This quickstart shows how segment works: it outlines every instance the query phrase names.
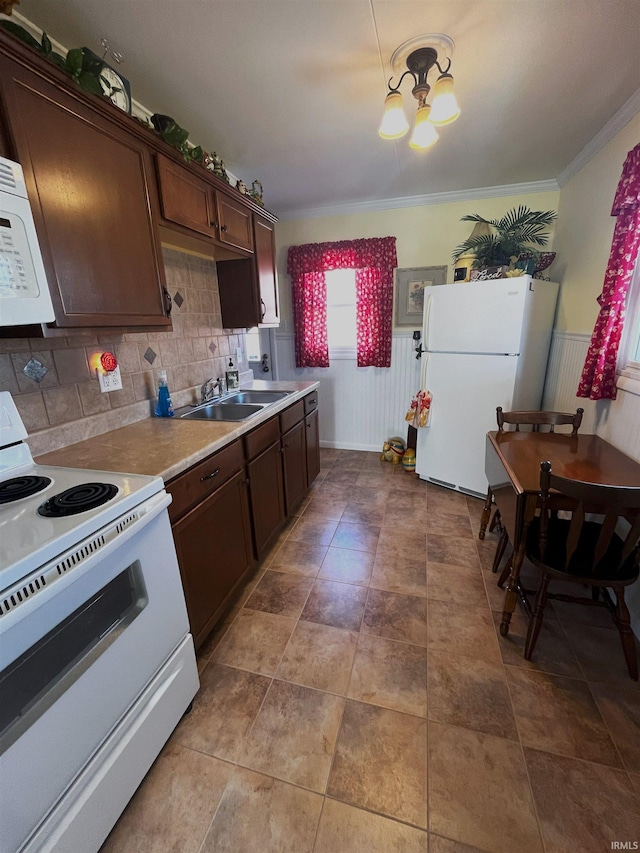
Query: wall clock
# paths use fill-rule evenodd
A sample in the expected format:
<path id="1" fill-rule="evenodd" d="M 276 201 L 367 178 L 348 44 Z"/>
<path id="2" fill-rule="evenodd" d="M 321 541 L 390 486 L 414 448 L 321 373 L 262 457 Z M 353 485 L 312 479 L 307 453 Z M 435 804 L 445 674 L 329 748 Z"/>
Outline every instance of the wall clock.
<path id="1" fill-rule="evenodd" d="M 103 64 L 100 74 L 100 82 L 103 90 L 103 94 L 110 99 L 112 103 L 127 113 L 131 115 L 131 94 L 129 81 L 123 77 L 121 73 L 107 63 L 100 57 L 87 48 L 83 48 L 83 52 L 88 55 L 91 59 Z"/>

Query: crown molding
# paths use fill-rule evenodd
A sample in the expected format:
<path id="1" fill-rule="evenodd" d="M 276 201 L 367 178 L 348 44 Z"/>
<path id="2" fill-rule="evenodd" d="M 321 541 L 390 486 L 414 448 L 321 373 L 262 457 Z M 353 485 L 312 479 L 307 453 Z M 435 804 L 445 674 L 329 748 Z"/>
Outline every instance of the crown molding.
<path id="1" fill-rule="evenodd" d="M 540 181 L 451 191 L 415 196 L 381 199 L 302 209 L 293 209 L 278 212 L 281 221 L 290 219 L 315 218 L 336 215 L 345 215 L 400 208 L 440 204 L 530 193 L 550 192 L 559 190 L 558 182 L 554 179 Z"/>
<path id="2" fill-rule="evenodd" d="M 629 99 L 563 171 L 558 176 L 557 181 L 560 189 L 591 160 L 608 142 L 612 140 L 623 127 L 640 112 L 640 88 Z"/>

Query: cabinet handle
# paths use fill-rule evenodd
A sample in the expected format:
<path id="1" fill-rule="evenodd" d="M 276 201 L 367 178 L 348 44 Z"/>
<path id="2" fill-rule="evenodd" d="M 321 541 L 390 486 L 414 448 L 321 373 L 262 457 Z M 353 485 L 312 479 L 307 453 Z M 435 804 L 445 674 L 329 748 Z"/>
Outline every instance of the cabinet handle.
<path id="1" fill-rule="evenodd" d="M 225 232 L 229 229 L 228 228 L 227 225 L 223 225 L 221 226 L 220 227 L 220 231 Z"/>
<path id="2" fill-rule="evenodd" d="M 310 401 L 309 399 L 309 404 L 316 404 L 317 402 L 317 400 L 315 399 L 311 399 Z"/>
<path id="3" fill-rule="evenodd" d="M 212 479 L 220 473 L 220 469 L 218 468 L 212 472 L 200 478 L 200 482 L 204 482 L 208 480 Z"/>
<path id="4" fill-rule="evenodd" d="M 261 297 L 260 302 L 262 309 L 260 318 L 260 322 L 262 322 L 266 314 L 266 305 L 263 299 Z"/>
<path id="5" fill-rule="evenodd" d="M 167 317 L 171 317 L 172 307 L 172 299 L 170 294 L 167 288 L 163 286 L 163 293 L 165 300 L 165 313 Z"/>
<path id="6" fill-rule="evenodd" d="M 311 424 L 309 423 L 306 424 L 307 428 L 311 428 Z"/>
<path id="7" fill-rule="evenodd" d="M 211 221 L 209 225 L 215 229 L 218 229 L 218 223 L 215 221 Z"/>

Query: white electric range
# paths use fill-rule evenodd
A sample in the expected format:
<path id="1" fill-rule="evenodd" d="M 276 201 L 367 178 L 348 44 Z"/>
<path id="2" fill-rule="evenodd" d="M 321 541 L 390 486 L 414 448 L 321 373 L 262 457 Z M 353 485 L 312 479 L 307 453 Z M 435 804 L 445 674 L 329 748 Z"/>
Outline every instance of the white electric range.
<path id="1" fill-rule="evenodd" d="M 160 478 L 36 465 L 25 442 L 26 434 L 10 394 L 0 391 L 0 696 L 0 779 L 0 853 L 26 851 L 97 852 L 200 686 L 167 508 L 171 501 Z"/>

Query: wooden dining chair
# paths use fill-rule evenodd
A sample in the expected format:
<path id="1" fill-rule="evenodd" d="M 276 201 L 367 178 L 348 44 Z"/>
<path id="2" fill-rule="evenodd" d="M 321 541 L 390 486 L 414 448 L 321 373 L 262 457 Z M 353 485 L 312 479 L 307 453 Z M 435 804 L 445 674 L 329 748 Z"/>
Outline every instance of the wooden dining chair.
<path id="1" fill-rule="evenodd" d="M 546 603 L 550 599 L 609 608 L 619 632 L 626 662 L 631 679 L 638 680 L 638 669 L 634 636 L 631 630 L 629 614 L 624 598 L 624 588 L 638 580 L 640 569 L 640 487 L 611 487 L 568 479 L 552 474 L 550 462 L 542 462 L 540 476 L 540 514 L 532 519 L 524 533 L 526 537 L 525 556 L 541 571 L 541 580 L 529 623 L 524 655 L 527 660 L 531 659 L 542 624 Z M 549 593 L 550 582 L 560 580 L 592 588 L 592 597 Z M 551 508 L 558 496 L 569 499 L 572 507 L 570 519 L 559 518 Z M 616 600 L 614 605 L 607 589 L 613 590 Z"/>
<path id="2" fill-rule="evenodd" d="M 503 433 L 505 424 L 514 426 L 514 431 L 520 431 L 521 426 L 530 427 L 532 432 L 539 432 L 542 427 L 548 427 L 548 431 L 553 433 L 556 426 L 572 426 L 571 436 L 576 436 L 581 425 L 584 409 L 579 407 L 575 413 L 570 413 L 550 411 L 512 411 L 504 412 L 502 407 L 498 406 L 496 411 L 498 431 Z M 489 528 L 490 533 L 497 529 L 499 537 L 492 567 L 493 573 L 497 571 L 506 549 L 508 542 L 508 535 L 505 527 L 501 524 L 499 508 L 496 507 Z M 492 490 L 489 486 L 481 520 L 479 538 L 484 540 L 494 498 Z M 501 577 L 500 583 L 501 587 L 503 581 Z"/>

